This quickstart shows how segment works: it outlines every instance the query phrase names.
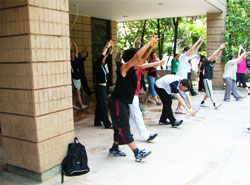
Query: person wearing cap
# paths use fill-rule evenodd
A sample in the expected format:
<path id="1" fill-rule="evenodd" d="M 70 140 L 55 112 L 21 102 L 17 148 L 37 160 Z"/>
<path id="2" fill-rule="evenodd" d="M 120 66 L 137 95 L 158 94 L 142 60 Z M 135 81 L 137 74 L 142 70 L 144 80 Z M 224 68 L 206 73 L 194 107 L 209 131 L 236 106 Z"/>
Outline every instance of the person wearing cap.
<path id="1" fill-rule="evenodd" d="M 135 157 L 136 162 L 140 162 L 144 158 L 151 154 L 151 151 L 139 150 L 135 142 L 130 130 L 129 119 L 130 112 L 129 111 L 129 106 L 133 101 L 133 100 L 137 86 L 138 79 L 135 70 L 135 68 L 144 62 L 147 58 L 158 41 L 158 39 L 153 35 L 148 42 L 140 49 L 131 48 L 126 50 L 123 54 L 122 58 L 125 63 L 121 63 L 117 69 L 117 79 L 114 91 L 111 96 L 110 107 L 111 116 L 113 125 L 114 135 L 114 139 L 112 147 L 109 150 L 109 156 L 126 156 L 126 154 L 119 150 L 119 145 L 127 144 L 133 152 Z"/>

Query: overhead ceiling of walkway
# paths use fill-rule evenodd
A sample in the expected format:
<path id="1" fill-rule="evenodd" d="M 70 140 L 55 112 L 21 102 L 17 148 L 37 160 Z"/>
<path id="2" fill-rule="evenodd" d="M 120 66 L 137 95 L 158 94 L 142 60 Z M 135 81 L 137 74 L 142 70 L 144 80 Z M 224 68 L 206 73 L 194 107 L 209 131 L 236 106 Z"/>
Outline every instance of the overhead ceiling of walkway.
<path id="1" fill-rule="evenodd" d="M 185 16 L 206 15 L 207 13 L 211 13 L 222 12 L 224 5 L 225 0 L 69 0 L 70 13 L 93 17 L 112 20 L 117 21 L 121 21 L 138 20 L 154 18 L 179 17 Z"/>

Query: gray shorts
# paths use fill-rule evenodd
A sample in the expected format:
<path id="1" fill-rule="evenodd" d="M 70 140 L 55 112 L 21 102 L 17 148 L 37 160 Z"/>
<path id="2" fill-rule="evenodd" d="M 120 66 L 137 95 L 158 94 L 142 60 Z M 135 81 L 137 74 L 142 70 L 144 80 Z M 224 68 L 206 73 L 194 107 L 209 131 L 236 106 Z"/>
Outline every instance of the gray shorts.
<path id="1" fill-rule="evenodd" d="M 74 88 L 78 90 L 80 90 L 81 86 L 81 80 L 79 79 L 74 79 L 72 78 Z"/>

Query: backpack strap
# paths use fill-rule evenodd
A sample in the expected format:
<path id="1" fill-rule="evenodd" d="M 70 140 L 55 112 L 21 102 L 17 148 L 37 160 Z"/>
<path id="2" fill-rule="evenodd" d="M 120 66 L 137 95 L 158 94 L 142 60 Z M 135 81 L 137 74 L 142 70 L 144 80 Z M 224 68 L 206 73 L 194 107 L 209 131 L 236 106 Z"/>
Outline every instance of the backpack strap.
<path id="1" fill-rule="evenodd" d="M 67 164 L 67 156 L 63 159 L 61 169 L 61 183 L 65 182 L 64 181 L 64 170 Z"/>

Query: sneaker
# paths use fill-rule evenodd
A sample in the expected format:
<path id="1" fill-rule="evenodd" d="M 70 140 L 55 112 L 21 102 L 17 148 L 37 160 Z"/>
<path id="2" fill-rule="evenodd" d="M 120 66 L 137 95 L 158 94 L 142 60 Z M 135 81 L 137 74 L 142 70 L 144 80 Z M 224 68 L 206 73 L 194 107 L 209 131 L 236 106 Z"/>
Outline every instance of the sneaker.
<path id="1" fill-rule="evenodd" d="M 153 101 L 149 99 L 146 103 L 147 104 L 154 104 L 154 102 Z"/>
<path id="2" fill-rule="evenodd" d="M 248 130 L 249 131 L 250 131 L 250 127 L 246 129 Z"/>
<path id="3" fill-rule="evenodd" d="M 85 105 L 82 105 L 81 108 L 81 110 L 83 110 L 87 108 L 89 106 Z"/>
<path id="4" fill-rule="evenodd" d="M 205 103 L 200 104 L 201 107 L 207 107 L 209 106 Z"/>
<path id="5" fill-rule="evenodd" d="M 142 112 L 142 115 L 145 115 L 149 113 L 147 110 L 143 110 L 143 108 L 141 112 Z"/>
<path id="6" fill-rule="evenodd" d="M 168 125 L 172 124 L 168 121 L 159 121 L 159 123 L 157 124 L 162 125 Z"/>
<path id="7" fill-rule="evenodd" d="M 250 93 L 247 94 L 250 95 Z"/>
<path id="8" fill-rule="evenodd" d="M 230 99 L 227 99 L 223 101 L 230 102 Z"/>
<path id="9" fill-rule="evenodd" d="M 158 135 L 157 132 L 156 134 L 150 135 L 148 139 L 145 141 L 150 142 L 155 139 Z"/>
<path id="10" fill-rule="evenodd" d="M 175 114 L 186 114 L 186 112 L 184 110 L 180 109 L 176 109 Z"/>
<path id="11" fill-rule="evenodd" d="M 198 92 L 195 92 L 195 91 L 190 94 L 193 96 L 199 95 L 198 94 Z"/>
<path id="12" fill-rule="evenodd" d="M 151 151 L 146 152 L 144 148 L 143 150 L 140 150 L 137 155 L 136 157 L 135 155 L 135 161 L 137 162 L 141 162 L 142 160 L 143 159 L 147 157 L 147 156 L 151 154 Z"/>
<path id="13" fill-rule="evenodd" d="M 157 100 L 156 105 L 160 105 L 159 106 L 163 104 L 159 101 L 158 102 Z"/>
<path id="14" fill-rule="evenodd" d="M 222 105 L 220 102 L 219 104 L 215 104 L 214 108 L 217 109 Z"/>
<path id="15" fill-rule="evenodd" d="M 73 105 L 73 109 L 80 110 L 80 109 L 77 105 Z"/>
<path id="16" fill-rule="evenodd" d="M 112 156 L 121 157 L 119 156 L 124 157 L 127 155 L 125 153 L 119 150 L 115 150 L 109 149 L 109 154 L 107 155 Z"/>
<path id="17" fill-rule="evenodd" d="M 236 101 L 240 101 L 244 99 L 245 97 L 246 96 L 242 96 L 237 99 L 236 100 Z"/>
<path id="18" fill-rule="evenodd" d="M 176 127 L 181 125 L 183 122 L 183 120 L 176 120 L 175 122 L 171 123 L 173 128 L 177 128 Z"/>

